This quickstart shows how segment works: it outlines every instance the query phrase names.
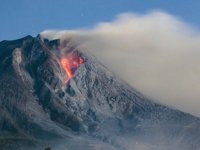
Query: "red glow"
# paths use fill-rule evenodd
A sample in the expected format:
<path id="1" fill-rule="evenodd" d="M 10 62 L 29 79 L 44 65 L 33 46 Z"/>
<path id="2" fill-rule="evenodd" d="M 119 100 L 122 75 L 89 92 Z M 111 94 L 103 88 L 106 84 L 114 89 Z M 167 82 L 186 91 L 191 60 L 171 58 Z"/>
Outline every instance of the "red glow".
<path id="1" fill-rule="evenodd" d="M 61 57 L 60 62 L 60 63 L 66 74 L 66 78 L 64 82 L 67 83 L 68 83 L 68 82 L 73 76 L 75 72 L 79 67 L 80 65 L 84 63 L 84 61 L 82 57 L 78 55 L 79 54 L 74 52 L 65 56 Z"/>

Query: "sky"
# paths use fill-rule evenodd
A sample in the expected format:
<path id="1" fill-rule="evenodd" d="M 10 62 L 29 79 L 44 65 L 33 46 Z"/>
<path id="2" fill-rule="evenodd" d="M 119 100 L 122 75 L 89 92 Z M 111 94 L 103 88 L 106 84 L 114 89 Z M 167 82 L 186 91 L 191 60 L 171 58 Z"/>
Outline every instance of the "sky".
<path id="1" fill-rule="evenodd" d="M 106 22 L 114 19 L 116 15 L 127 12 L 131 12 L 143 14 L 153 10 L 161 10 L 176 16 L 198 28 L 200 27 L 200 22 L 199 18 L 200 14 L 199 7 L 200 9 L 200 1 L 198 0 L 136 0 L 33 0 L 0 0 L 0 40 L 10 40 L 19 38 L 27 35 L 31 35 L 35 36 L 42 31 L 48 29 L 64 29 L 85 28 L 89 28 L 96 25 L 99 22 Z"/>

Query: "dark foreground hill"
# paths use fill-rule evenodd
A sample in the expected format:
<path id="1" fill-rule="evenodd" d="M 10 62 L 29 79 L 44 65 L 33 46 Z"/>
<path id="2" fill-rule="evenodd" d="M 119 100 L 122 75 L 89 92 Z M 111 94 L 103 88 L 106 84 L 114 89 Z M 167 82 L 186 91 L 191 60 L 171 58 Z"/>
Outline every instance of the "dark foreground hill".
<path id="1" fill-rule="evenodd" d="M 49 145 L 52 149 L 59 150 L 143 150 L 199 150 L 200 146 L 200 119 L 179 111 L 158 104 L 150 100 L 116 77 L 94 57 L 88 53 L 80 51 L 68 42 L 61 46 L 59 40 L 50 41 L 46 40 L 42 40 L 38 37 L 26 36 L 28 37 L 13 41 L 4 41 L 0 42 L 0 150 L 17 150 L 42 149 Z M 66 82 L 66 73 L 60 62 L 61 49 L 65 49 L 69 53 L 77 53 L 77 57 L 81 57 L 84 61 L 78 67 L 73 69 L 73 77 Z"/>

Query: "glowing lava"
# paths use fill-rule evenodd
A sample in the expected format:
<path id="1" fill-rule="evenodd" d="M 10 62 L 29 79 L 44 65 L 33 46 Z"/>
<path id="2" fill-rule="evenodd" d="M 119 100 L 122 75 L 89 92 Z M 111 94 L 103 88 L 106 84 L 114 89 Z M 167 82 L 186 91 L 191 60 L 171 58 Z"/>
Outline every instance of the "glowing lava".
<path id="1" fill-rule="evenodd" d="M 60 62 L 60 63 L 66 74 L 66 78 L 64 82 L 67 83 L 68 83 L 68 82 L 73 76 L 75 72 L 79 67 L 80 65 L 84 63 L 84 61 L 82 57 L 77 54 L 79 53 L 71 53 L 73 54 L 69 54 L 65 56 L 61 57 Z"/>

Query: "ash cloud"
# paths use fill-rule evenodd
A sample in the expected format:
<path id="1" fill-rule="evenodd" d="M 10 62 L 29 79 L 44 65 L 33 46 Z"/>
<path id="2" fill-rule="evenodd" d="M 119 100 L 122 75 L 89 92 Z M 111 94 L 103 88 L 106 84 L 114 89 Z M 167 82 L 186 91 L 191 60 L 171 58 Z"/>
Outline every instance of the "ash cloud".
<path id="1" fill-rule="evenodd" d="M 186 112 L 192 113 L 193 115 L 200 116 L 200 64 L 200 34 L 198 30 L 184 22 L 178 18 L 167 13 L 159 11 L 154 11 L 143 15 L 131 13 L 125 13 L 118 16 L 111 22 L 107 22 L 99 23 L 94 27 L 90 29 L 80 29 L 60 31 L 52 30 L 45 31 L 41 33 L 42 37 L 51 39 L 55 39 L 59 38 L 65 40 L 70 39 L 76 43 L 83 49 L 89 51 L 94 55 L 111 70 L 131 85 L 144 94 L 157 101 L 158 102 L 174 107 Z"/>

